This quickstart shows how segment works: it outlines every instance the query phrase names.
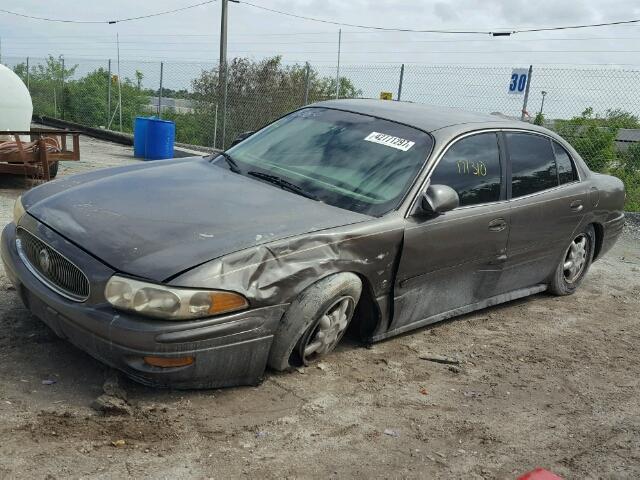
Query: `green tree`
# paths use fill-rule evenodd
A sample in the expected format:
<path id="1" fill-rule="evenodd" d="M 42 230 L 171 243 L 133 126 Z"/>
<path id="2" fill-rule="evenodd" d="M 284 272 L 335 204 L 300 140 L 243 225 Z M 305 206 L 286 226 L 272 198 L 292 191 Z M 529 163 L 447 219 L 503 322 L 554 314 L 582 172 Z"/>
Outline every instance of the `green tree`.
<path id="1" fill-rule="evenodd" d="M 43 64 L 34 65 L 30 67 L 29 76 L 30 91 L 34 108 L 34 113 L 41 115 L 45 115 L 57 117 L 64 117 L 66 113 L 67 96 L 67 92 L 64 87 L 66 84 L 74 75 L 78 65 L 69 66 L 64 65 L 63 56 L 55 57 L 50 54 Z M 25 80 L 27 68 L 25 63 L 21 63 L 14 68 L 14 72 Z"/>
<path id="2" fill-rule="evenodd" d="M 227 147 L 240 132 L 251 130 L 256 130 L 290 111 L 300 107 L 304 102 L 307 70 L 305 65 L 283 65 L 279 55 L 259 61 L 243 58 L 234 58 L 228 65 L 227 98 L 227 108 L 225 142 Z M 218 118 L 218 139 L 221 133 L 221 121 L 222 109 L 218 76 L 218 68 L 202 72 L 192 83 L 193 95 L 196 113 L 203 122 L 203 130 L 195 142 L 206 145 L 212 145 L 216 118 Z M 335 97 L 335 78 L 321 77 L 315 69 L 309 68 L 309 102 Z M 340 77 L 341 97 L 354 97 L 362 94 L 348 78 Z"/>
<path id="3" fill-rule="evenodd" d="M 605 126 L 618 129 L 620 128 L 635 129 L 640 128 L 640 123 L 637 116 L 620 109 L 608 109 L 603 119 L 601 119 L 601 123 Z"/>
<path id="4" fill-rule="evenodd" d="M 118 104 L 117 83 L 104 68 L 99 68 L 78 79 L 73 79 L 78 65 L 64 66 L 62 58 L 49 56 L 45 63 L 30 67 L 30 91 L 34 108 L 34 114 L 66 119 L 90 126 L 108 125 L 111 118 L 119 119 L 119 114 L 113 115 Z M 129 79 L 124 77 L 121 82 L 123 130 L 131 133 L 135 116 L 145 113 L 145 106 L 148 102 L 148 95 Z M 112 81 L 112 111 L 109 119 L 107 109 L 108 81 Z M 22 78 L 26 78 L 26 64 L 22 63 L 13 69 Z M 115 129 L 118 123 L 114 122 L 111 127 Z"/>
<path id="5" fill-rule="evenodd" d="M 542 126 L 544 123 L 545 118 L 543 113 L 539 112 L 538 112 L 535 117 L 533 123 L 536 125 Z"/>
<path id="6" fill-rule="evenodd" d="M 616 157 L 615 142 L 618 128 L 607 123 L 605 119 L 595 116 L 592 108 L 590 107 L 583 111 L 581 115 L 568 120 L 557 120 L 556 125 L 557 132 L 571 143 L 592 170 L 599 172 L 607 171 Z"/>
<path id="7" fill-rule="evenodd" d="M 116 109 L 119 108 L 118 91 L 120 91 L 122 98 L 122 108 L 123 130 L 132 133 L 134 120 L 136 116 L 147 113 L 145 108 L 148 103 L 148 95 L 139 89 L 137 83 L 128 78 L 120 78 L 120 90 L 113 78 L 109 79 L 109 72 L 102 68 L 98 69 L 77 80 L 71 81 L 67 84 L 68 95 L 67 118 L 82 124 L 91 126 L 108 125 L 111 121 L 111 129 L 119 129 L 119 114 Z M 108 112 L 108 81 L 112 81 L 112 112 Z"/>
<path id="8" fill-rule="evenodd" d="M 142 82 L 144 75 L 141 71 L 137 70 L 135 72 L 135 76 L 137 84 L 137 89 L 140 90 L 141 90 Z"/>
<path id="9" fill-rule="evenodd" d="M 635 143 L 628 147 L 626 151 L 622 152 L 621 156 L 623 160 L 622 165 L 625 171 L 631 174 L 640 172 L 640 143 Z M 640 180 L 638 183 L 640 184 Z"/>
<path id="10" fill-rule="evenodd" d="M 556 120 L 556 131 L 571 143 L 592 170 L 615 175 L 624 181 L 627 197 L 625 208 L 631 211 L 640 211 L 640 143 L 633 144 L 625 150 L 619 149 L 616 145 L 616 139 L 620 128 L 640 129 L 640 122 L 637 116 L 633 114 L 620 109 L 608 109 L 603 116 L 596 115 L 592 108 L 587 108 L 581 115 L 568 120 Z"/>

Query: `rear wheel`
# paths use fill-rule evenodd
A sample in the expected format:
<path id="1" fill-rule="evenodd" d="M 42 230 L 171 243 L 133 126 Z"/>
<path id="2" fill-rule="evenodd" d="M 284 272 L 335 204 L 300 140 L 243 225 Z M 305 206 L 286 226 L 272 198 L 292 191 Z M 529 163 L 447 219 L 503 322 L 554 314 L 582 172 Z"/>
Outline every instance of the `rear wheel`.
<path id="1" fill-rule="evenodd" d="M 269 367 L 280 371 L 317 361 L 332 351 L 344 335 L 352 318 L 362 290 L 361 280 L 354 273 L 340 273 L 321 280 L 304 291 L 289 307 L 274 338 L 269 358 Z"/>
<path id="2" fill-rule="evenodd" d="M 584 278 L 592 262 L 595 242 L 595 232 L 593 226 L 589 225 L 583 231 L 576 235 L 567 248 L 563 257 L 555 272 L 551 282 L 549 286 L 549 290 L 556 295 L 568 295 L 574 293 Z"/>

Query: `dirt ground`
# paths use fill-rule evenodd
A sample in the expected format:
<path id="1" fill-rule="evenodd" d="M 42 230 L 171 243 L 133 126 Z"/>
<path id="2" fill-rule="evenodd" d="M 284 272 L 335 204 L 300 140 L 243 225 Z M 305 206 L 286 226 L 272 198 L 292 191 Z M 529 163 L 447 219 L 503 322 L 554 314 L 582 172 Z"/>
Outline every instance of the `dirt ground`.
<path id="1" fill-rule="evenodd" d="M 91 402 L 101 394 L 107 368 L 59 338 L 25 310 L 0 269 L 0 478 L 374 478 L 511 479 L 540 465 L 568 479 L 640 479 L 640 240 L 636 230 L 629 228 L 612 252 L 594 264 L 581 289 L 574 296 L 558 298 L 543 294 L 471 314 L 365 348 L 347 342 L 322 364 L 288 374 L 268 373 L 262 386 L 193 392 L 149 389 L 124 380 L 123 384 L 134 412 L 132 416 L 102 416 L 90 408 Z M 126 149 L 84 140 L 84 162 L 61 170 L 64 175 L 88 168 L 131 161 Z M 24 188 L 24 180 L 1 178 L 0 183 L 0 222 L 9 222 L 13 200 Z M 460 359 L 459 368 L 419 358 L 425 352 Z M 104 150 L 117 150 L 114 162 L 98 155 Z"/>

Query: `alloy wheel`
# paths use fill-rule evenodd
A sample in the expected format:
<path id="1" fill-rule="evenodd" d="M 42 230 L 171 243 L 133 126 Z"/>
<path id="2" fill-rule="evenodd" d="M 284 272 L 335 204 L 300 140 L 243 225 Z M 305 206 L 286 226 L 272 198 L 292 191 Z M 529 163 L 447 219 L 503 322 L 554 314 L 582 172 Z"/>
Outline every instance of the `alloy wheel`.
<path id="1" fill-rule="evenodd" d="M 563 265 L 564 277 L 567 283 L 573 283 L 578 280 L 583 272 L 587 262 L 588 242 L 588 237 L 584 234 L 579 234 L 572 242 L 567 251 Z"/>
<path id="2" fill-rule="evenodd" d="M 343 296 L 336 300 L 307 331 L 302 337 L 298 347 L 298 354 L 304 364 L 333 350 L 345 333 L 350 320 L 353 314 L 355 306 L 355 302 L 353 298 L 349 296 Z"/>

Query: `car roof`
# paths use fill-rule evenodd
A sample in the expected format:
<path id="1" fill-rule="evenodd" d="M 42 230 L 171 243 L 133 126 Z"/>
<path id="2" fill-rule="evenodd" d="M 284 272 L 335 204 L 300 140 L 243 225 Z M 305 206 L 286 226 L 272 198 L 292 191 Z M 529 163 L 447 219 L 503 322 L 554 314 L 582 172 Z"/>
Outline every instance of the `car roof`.
<path id="1" fill-rule="evenodd" d="M 369 115 L 405 124 L 430 132 L 449 126 L 470 123 L 485 123 L 524 126 L 528 124 L 498 116 L 465 111 L 457 109 L 402 101 L 396 101 L 369 99 L 344 99 L 342 100 L 332 100 L 314 103 L 310 107 L 323 107 Z"/>

